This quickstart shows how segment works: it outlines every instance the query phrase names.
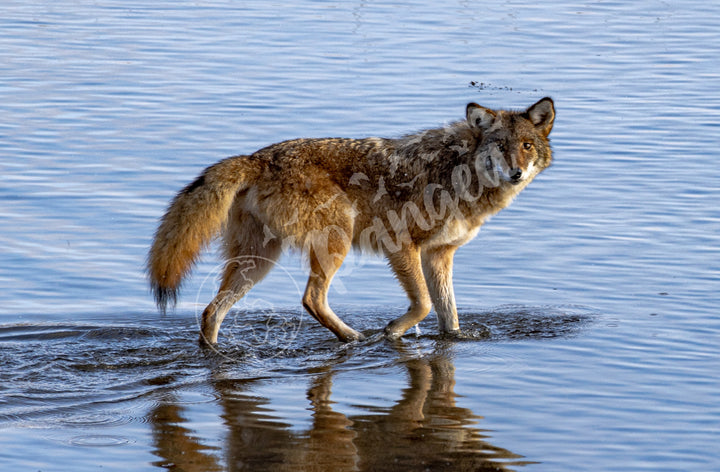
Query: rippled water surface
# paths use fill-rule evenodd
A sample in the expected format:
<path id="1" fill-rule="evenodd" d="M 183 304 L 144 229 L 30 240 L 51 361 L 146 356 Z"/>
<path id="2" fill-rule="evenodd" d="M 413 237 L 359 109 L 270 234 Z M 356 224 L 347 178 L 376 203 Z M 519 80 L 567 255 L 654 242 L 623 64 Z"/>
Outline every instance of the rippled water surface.
<path id="1" fill-rule="evenodd" d="M 371 2 L 5 2 L 0 20 L 0 403 L 1 470 L 551 470 L 720 470 L 720 295 L 720 68 L 720 6 L 710 2 L 504 2 L 499 4 Z M 510 207 L 492 219 L 455 257 L 455 285 L 463 334 L 459 339 L 438 336 L 432 316 L 397 343 L 381 339 L 380 329 L 405 309 L 405 297 L 382 260 L 352 255 L 336 278 L 329 300 L 344 320 L 369 336 L 366 342 L 343 346 L 301 310 L 299 300 L 307 269 L 292 254 L 228 316 L 217 351 L 199 349 L 197 317 L 217 286 L 218 260 L 211 250 L 189 280 L 175 313 L 157 314 L 143 273 L 144 257 L 159 218 L 172 195 L 213 161 L 296 136 L 395 136 L 460 119 L 469 100 L 491 107 L 523 108 L 547 94 L 556 100 L 557 117 L 552 135 L 555 161 Z"/>

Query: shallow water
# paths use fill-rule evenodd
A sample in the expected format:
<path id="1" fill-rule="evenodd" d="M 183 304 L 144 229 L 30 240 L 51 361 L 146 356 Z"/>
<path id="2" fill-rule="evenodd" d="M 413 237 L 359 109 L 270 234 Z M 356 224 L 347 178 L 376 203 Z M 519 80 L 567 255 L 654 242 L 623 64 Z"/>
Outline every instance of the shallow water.
<path id="1" fill-rule="evenodd" d="M 717 444 L 720 428 L 720 296 L 720 166 L 720 71 L 720 7 L 706 2 L 683 2 L 681 6 L 658 1 L 535 4 L 522 1 L 480 8 L 469 3 L 251 3 L 59 3 L 6 2 L 0 25 L 0 282 L 0 437 L 2 470 L 568 470 L 720 470 Z M 394 136 L 459 119 L 468 100 L 492 107 L 525 107 L 545 95 L 554 97 L 558 114 L 552 135 L 555 163 L 457 254 L 454 279 L 464 337 L 438 337 L 432 317 L 397 343 L 379 338 L 381 327 L 404 310 L 405 298 L 382 260 L 352 255 L 337 277 L 329 300 L 345 320 L 368 335 L 368 342 L 343 346 L 302 312 L 299 301 L 306 270 L 292 254 L 228 316 L 217 352 L 198 348 L 196 318 L 215 290 L 218 261 L 210 251 L 188 282 L 175 313 L 156 314 L 143 273 L 144 258 L 159 216 L 174 193 L 217 159 L 297 136 Z"/>

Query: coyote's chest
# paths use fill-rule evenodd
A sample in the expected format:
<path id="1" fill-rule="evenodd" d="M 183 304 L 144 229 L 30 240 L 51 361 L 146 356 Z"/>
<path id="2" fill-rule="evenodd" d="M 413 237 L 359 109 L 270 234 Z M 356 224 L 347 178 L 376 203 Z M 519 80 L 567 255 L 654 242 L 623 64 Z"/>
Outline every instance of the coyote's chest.
<path id="1" fill-rule="evenodd" d="M 461 246 L 473 239 L 478 233 L 480 228 L 480 224 L 475 224 L 467 219 L 461 219 L 453 218 L 445 221 L 440 230 L 428 240 L 424 246 L 429 247 L 433 247 L 446 245 Z"/>

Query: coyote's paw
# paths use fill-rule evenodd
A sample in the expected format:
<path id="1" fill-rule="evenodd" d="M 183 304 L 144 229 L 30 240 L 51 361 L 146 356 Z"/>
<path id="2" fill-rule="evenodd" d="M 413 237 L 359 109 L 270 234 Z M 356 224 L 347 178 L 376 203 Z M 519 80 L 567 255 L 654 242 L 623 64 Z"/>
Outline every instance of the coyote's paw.
<path id="1" fill-rule="evenodd" d="M 465 333 L 459 329 L 457 329 L 453 330 L 441 331 L 440 336 L 442 339 L 449 340 L 458 340 L 465 339 L 466 337 Z"/>
<path id="2" fill-rule="evenodd" d="M 363 341 L 367 338 L 363 334 L 357 331 L 351 329 L 350 331 L 349 331 L 337 336 L 343 342 L 348 342 Z"/>
<path id="3" fill-rule="evenodd" d="M 209 341 L 207 337 L 201 333 L 199 337 L 198 342 L 199 346 L 203 349 L 208 348 L 213 348 L 217 345 L 217 341 L 213 342 Z"/>
<path id="4" fill-rule="evenodd" d="M 405 332 L 399 332 L 395 329 L 393 329 L 392 322 L 385 327 L 384 332 L 384 337 L 389 340 L 394 341 L 399 340 Z"/>

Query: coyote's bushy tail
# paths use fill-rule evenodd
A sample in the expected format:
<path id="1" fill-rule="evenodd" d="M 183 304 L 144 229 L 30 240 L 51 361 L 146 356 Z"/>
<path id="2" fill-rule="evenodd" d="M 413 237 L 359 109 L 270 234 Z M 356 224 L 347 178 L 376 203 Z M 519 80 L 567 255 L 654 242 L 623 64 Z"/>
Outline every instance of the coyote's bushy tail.
<path id="1" fill-rule="evenodd" d="M 191 269 L 200 252 L 219 232 L 226 221 L 236 193 L 248 186 L 252 179 L 249 173 L 250 162 L 245 155 L 225 159 L 208 168 L 194 181 L 178 193 L 165 213 L 155 234 L 154 241 L 148 255 L 147 268 L 152 289 L 159 309 L 164 312 L 169 302 L 175 304 L 182 280 Z"/>

